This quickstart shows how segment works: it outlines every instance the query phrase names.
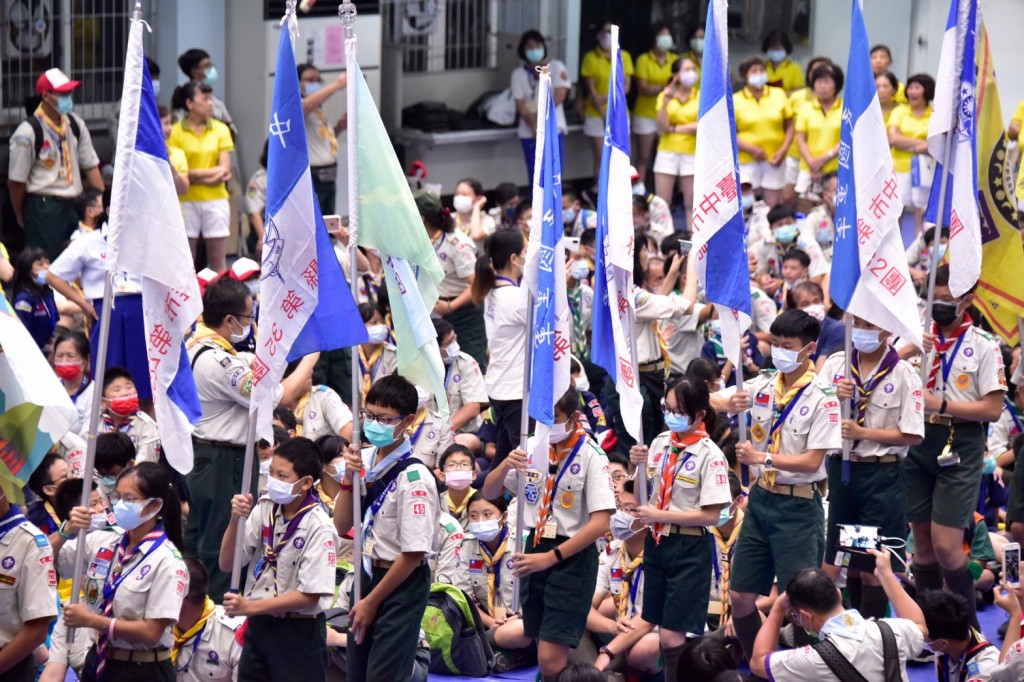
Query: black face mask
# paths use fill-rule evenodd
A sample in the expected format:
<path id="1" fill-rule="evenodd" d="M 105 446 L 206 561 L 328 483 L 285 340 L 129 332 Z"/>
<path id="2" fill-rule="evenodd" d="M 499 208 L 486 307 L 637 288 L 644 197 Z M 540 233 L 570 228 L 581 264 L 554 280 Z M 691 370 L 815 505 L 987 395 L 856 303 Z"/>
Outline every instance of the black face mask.
<path id="1" fill-rule="evenodd" d="M 959 303 L 953 302 L 936 301 L 933 303 L 932 316 L 933 320 L 941 327 L 949 326 L 955 322 L 959 316 L 958 311 Z"/>

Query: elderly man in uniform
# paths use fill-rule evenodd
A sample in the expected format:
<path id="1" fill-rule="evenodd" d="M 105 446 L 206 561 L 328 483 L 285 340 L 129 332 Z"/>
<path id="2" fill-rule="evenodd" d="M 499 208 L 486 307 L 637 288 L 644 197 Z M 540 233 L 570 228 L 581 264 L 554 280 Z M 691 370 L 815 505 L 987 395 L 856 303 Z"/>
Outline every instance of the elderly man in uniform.
<path id="1" fill-rule="evenodd" d="M 78 223 L 78 215 L 71 201 L 83 192 L 83 172 L 85 184 L 103 192 L 104 185 L 99 169 L 99 159 L 84 121 L 72 112 L 73 105 L 72 92 L 80 85 L 59 69 L 51 67 L 38 78 L 36 86 L 41 102 L 30 117 L 19 125 L 10 139 L 8 187 L 16 219 L 25 232 L 26 245 L 44 248 L 50 260 L 55 260 Z"/>
<path id="2" fill-rule="evenodd" d="M 221 541 L 231 517 L 230 500 L 241 490 L 252 381 L 251 354 L 238 352 L 231 345 L 248 337 L 253 318 L 253 299 L 245 284 L 229 278 L 221 278 L 207 287 L 203 298 L 204 308 L 203 319 L 188 344 L 188 352 L 203 413 L 194 432 L 194 468 L 186 479 L 193 500 L 186 530 L 186 547 L 204 564 L 209 574 L 209 595 L 218 603 L 228 586 L 229 576 L 217 567 Z M 304 357 L 296 370 L 282 381 L 276 392 L 275 401 L 293 405 L 306 389 L 317 355 Z M 256 476 L 247 485 L 256 494 Z"/>

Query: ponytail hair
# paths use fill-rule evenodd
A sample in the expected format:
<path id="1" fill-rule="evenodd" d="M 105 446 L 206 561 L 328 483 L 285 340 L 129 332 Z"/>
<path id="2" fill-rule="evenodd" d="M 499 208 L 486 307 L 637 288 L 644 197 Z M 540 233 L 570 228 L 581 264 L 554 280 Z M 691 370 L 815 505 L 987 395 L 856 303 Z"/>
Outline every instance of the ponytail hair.
<path id="1" fill-rule="evenodd" d="M 476 264 L 475 277 L 472 286 L 472 296 L 474 301 L 478 306 L 482 303 L 487 294 L 497 286 L 496 272 L 507 267 L 512 256 L 520 254 L 525 246 L 525 241 L 521 232 L 517 229 L 502 229 L 490 236 L 485 245 L 485 254 L 479 257 Z"/>
<path id="2" fill-rule="evenodd" d="M 685 375 L 674 384 L 671 389 L 676 401 L 677 408 L 690 417 L 691 421 L 695 421 L 697 412 L 703 410 L 705 414 L 703 421 L 706 432 L 710 435 L 715 431 L 717 420 L 715 411 L 711 408 L 708 388 L 704 381 L 694 376 Z"/>
<path id="3" fill-rule="evenodd" d="M 162 508 L 156 517 L 161 520 L 168 539 L 180 550 L 184 547 L 181 504 L 177 493 L 173 487 L 169 471 L 165 466 L 152 462 L 144 462 L 128 468 L 119 475 L 118 480 L 130 475 L 134 475 L 136 479 L 135 483 L 140 492 L 147 497 L 162 500 Z"/>

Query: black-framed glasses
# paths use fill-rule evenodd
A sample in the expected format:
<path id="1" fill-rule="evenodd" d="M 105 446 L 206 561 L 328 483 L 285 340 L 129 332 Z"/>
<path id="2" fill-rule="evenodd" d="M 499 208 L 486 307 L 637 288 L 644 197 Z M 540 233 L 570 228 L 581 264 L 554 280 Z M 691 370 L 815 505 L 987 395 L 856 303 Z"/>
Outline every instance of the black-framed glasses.
<path id="1" fill-rule="evenodd" d="M 360 411 L 360 416 L 364 423 L 372 421 L 385 425 L 392 426 L 397 424 L 407 417 L 407 415 L 401 415 L 393 417 L 390 417 L 378 415 L 368 412 L 364 407 Z"/>
<path id="2" fill-rule="evenodd" d="M 672 408 L 665 400 L 662 400 L 661 405 L 661 410 L 663 414 L 667 415 L 671 414 L 678 417 L 682 417 L 687 415 L 683 411 Z"/>
<path id="3" fill-rule="evenodd" d="M 233 314 L 233 316 L 237 319 L 242 320 L 240 319 L 245 318 L 251 321 L 255 319 L 253 314 Z"/>

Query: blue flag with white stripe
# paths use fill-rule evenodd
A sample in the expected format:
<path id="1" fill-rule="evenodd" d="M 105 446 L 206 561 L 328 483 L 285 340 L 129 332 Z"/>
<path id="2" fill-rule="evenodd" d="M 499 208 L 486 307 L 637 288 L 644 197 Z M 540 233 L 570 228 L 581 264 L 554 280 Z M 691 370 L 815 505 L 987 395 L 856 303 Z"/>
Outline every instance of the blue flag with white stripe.
<path id="1" fill-rule="evenodd" d="M 859 0 L 852 0 L 851 40 L 841 132 L 836 202 L 835 235 L 830 282 L 830 297 L 840 308 L 898 336 L 921 345 L 921 328 L 916 306 L 917 296 L 910 278 L 899 227 L 899 219 L 903 208 L 870 62 L 868 38 Z"/>

